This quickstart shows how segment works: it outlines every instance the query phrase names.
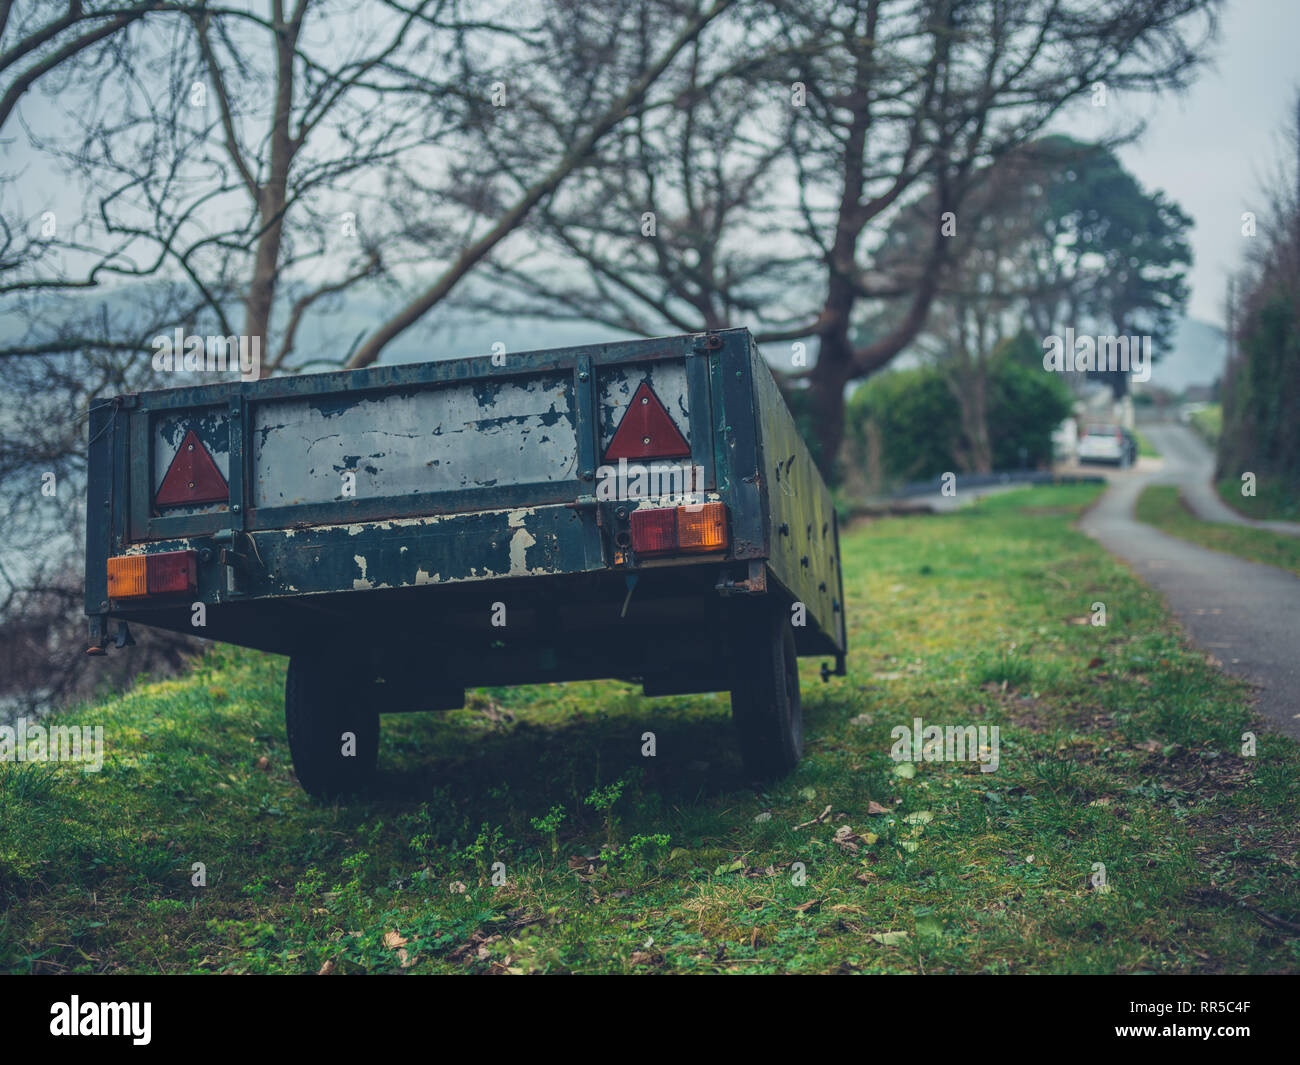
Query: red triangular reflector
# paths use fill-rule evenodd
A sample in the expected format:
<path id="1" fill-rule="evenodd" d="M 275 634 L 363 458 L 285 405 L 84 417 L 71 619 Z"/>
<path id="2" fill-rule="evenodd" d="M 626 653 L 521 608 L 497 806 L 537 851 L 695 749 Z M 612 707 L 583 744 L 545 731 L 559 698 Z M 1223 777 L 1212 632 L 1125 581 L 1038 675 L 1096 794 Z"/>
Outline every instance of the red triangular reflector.
<path id="1" fill-rule="evenodd" d="M 223 502 L 228 500 L 229 490 L 226 482 L 205 446 L 201 443 L 194 430 L 190 429 L 186 434 L 164 477 L 154 501 L 158 507 L 167 506 Z"/>
<path id="2" fill-rule="evenodd" d="M 605 455 L 606 462 L 623 459 L 668 458 L 689 457 L 690 447 L 648 382 L 644 380 L 638 388 L 613 437 Z"/>

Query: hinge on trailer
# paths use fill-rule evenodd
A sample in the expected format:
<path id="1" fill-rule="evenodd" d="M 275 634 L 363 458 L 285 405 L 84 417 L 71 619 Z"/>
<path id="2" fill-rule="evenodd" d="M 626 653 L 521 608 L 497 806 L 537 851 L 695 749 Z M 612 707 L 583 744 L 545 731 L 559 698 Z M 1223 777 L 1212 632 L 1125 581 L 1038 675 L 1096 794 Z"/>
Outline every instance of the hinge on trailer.
<path id="1" fill-rule="evenodd" d="M 213 538 L 218 545 L 218 562 L 227 568 L 226 592 L 230 595 L 239 595 L 245 590 L 240 587 L 241 578 L 255 575 L 264 567 L 255 542 L 250 534 L 238 530 L 228 529 L 217 532 Z"/>
<path id="2" fill-rule="evenodd" d="M 101 617 L 91 617 L 91 646 L 86 649 L 86 654 L 92 656 L 102 656 L 106 654 L 109 641 L 104 638 L 106 630 L 105 620 Z M 135 641 L 130 632 L 128 624 L 125 620 L 117 622 L 111 641 L 113 647 L 120 649 L 135 645 Z"/>
<path id="3" fill-rule="evenodd" d="M 581 496 L 576 500 L 565 504 L 565 508 L 580 511 L 590 509 L 595 510 L 596 516 L 596 521 L 598 526 L 602 525 L 601 513 L 598 502 L 594 496 Z"/>
<path id="4" fill-rule="evenodd" d="M 823 682 L 828 682 L 831 676 L 842 676 L 846 675 L 846 661 L 844 655 L 839 654 L 835 656 L 836 658 L 836 664 L 833 670 L 828 663 L 822 662 L 820 669 L 820 675 Z"/>
<path id="5" fill-rule="evenodd" d="M 712 332 L 695 336 L 692 348 L 692 354 L 706 354 L 720 350 L 724 345 L 723 338 Z"/>

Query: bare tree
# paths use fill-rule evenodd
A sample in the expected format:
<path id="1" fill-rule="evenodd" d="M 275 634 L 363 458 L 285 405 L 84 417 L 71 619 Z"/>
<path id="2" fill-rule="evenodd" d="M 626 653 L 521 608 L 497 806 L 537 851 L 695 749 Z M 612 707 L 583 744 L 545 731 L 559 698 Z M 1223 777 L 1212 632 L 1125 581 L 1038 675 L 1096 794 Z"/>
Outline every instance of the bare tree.
<path id="1" fill-rule="evenodd" d="M 638 8 L 613 8 L 602 19 L 591 9 L 559 5 L 542 26 L 545 60 L 534 67 L 543 79 L 523 84 L 524 119 L 502 124 L 527 138 L 518 141 L 525 150 L 512 152 L 509 165 L 499 168 L 508 188 L 485 230 L 463 246 L 456 258 L 367 339 L 347 363 L 349 367 L 369 366 L 389 343 L 447 298 L 468 274 L 521 225 L 535 209 L 549 200 L 574 173 L 594 159 L 599 144 L 632 118 L 644 113 L 647 93 L 711 22 L 733 5 L 733 0 L 714 0 L 705 8 L 687 8 L 683 15 L 675 5 L 664 5 L 668 18 L 651 17 L 659 5 L 650 2 Z M 583 63 L 575 80 L 565 60 L 571 53 Z"/>
<path id="2" fill-rule="evenodd" d="M 540 281 L 527 259 L 501 271 L 531 309 L 585 314 L 605 304 L 602 320 L 639 332 L 746 323 L 770 341 L 816 341 L 816 363 L 806 372 L 793 357 L 785 369 L 807 378 L 821 464 L 831 470 L 843 436 L 843 397 L 846 385 L 884 366 L 918 336 L 953 255 L 952 236 L 970 220 L 963 212 L 977 173 L 1039 134 L 1067 105 L 1106 93 L 1178 88 L 1191 79 L 1220 0 L 878 0 L 769 0 L 746 8 L 743 38 L 733 53 L 723 32 L 701 49 L 707 70 L 683 66 L 672 104 L 651 110 L 626 141 L 610 140 L 601 159 L 601 178 L 532 219 L 547 248 L 587 274 L 585 283 Z M 896 213 L 926 197 L 932 211 L 926 254 L 905 274 L 880 270 L 874 255 Z M 635 205 L 659 215 L 665 202 L 667 221 L 648 242 L 632 226 Z M 756 122 L 726 111 L 722 84 L 745 92 Z"/>
<path id="3" fill-rule="evenodd" d="M 242 333 L 263 350 L 262 373 L 302 366 L 295 346 L 304 317 L 354 285 L 382 280 L 403 302 L 354 352 L 332 352 L 332 360 L 362 367 L 439 303 L 581 165 L 604 138 L 638 114 L 651 87 L 732 0 L 712 0 L 706 9 L 672 0 L 652 0 L 640 9 L 595 9 L 561 0 L 538 4 L 530 21 L 513 4 L 470 5 L 458 0 L 378 0 L 355 11 L 332 0 L 271 1 L 269 14 L 194 5 L 137 41 L 133 75 L 101 89 L 82 76 L 65 91 L 77 137 L 28 133 L 37 148 L 57 156 L 90 192 L 76 235 L 45 241 L 39 263 L 28 254 L 27 269 L 6 279 L 1 295 L 154 278 L 183 278 L 201 295 L 216 330 L 233 336 L 235 304 L 243 304 Z M 491 123 L 533 126 L 529 158 L 516 155 L 508 175 L 484 175 L 471 161 L 482 142 L 475 127 Z M 593 39 L 604 41 L 602 76 L 573 81 L 562 59 Z M 38 327 L 3 347 L 13 354 L 49 352 L 71 339 Z M 629 45 L 644 11 L 655 11 L 653 48 Z M 420 279 L 432 263 L 438 266 L 432 284 Z M 498 85 L 507 100 L 493 107 Z"/>
<path id="4" fill-rule="evenodd" d="M 0 131 L 4 130 L 23 96 L 43 79 L 71 63 L 98 69 L 102 73 L 112 70 L 120 73 L 129 48 L 121 38 L 122 31 L 152 14 L 183 9 L 186 5 L 155 2 L 133 3 L 107 0 L 70 0 L 67 4 L 55 2 L 25 3 L 16 13 L 17 0 L 0 0 Z"/>
<path id="5" fill-rule="evenodd" d="M 637 334 L 717 328 L 742 320 L 761 333 L 792 324 L 782 317 L 792 288 L 813 281 L 816 266 L 789 239 L 789 190 L 795 182 L 787 148 L 793 116 L 783 88 L 773 87 L 773 66 L 781 61 L 776 20 L 752 18 L 741 31 L 723 19 L 694 41 L 680 64 L 662 79 L 641 113 L 605 140 L 572 183 L 531 215 L 527 237 L 487 265 L 494 285 L 479 299 L 465 301 L 483 310 L 535 317 L 594 321 Z M 492 130 L 485 146 L 495 165 L 509 170 L 517 140 Z M 574 56 L 586 68 L 593 58 Z"/>

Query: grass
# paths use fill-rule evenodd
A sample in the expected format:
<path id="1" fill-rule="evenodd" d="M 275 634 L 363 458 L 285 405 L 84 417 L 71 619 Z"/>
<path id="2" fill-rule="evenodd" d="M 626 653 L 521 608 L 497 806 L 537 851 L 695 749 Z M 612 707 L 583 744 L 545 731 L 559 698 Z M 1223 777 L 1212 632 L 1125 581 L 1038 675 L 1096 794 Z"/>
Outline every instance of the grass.
<path id="1" fill-rule="evenodd" d="M 1216 486 L 1220 496 L 1230 507 L 1249 518 L 1257 520 L 1275 520 L 1300 522 L 1300 494 L 1284 478 L 1260 474 L 1256 479 L 1255 496 L 1246 496 L 1242 494 L 1243 483 L 1240 477 L 1227 477 L 1219 481 Z"/>
<path id="2" fill-rule="evenodd" d="M 1135 430 L 1134 434 L 1136 438 L 1138 449 L 1138 457 L 1160 458 L 1160 453 L 1151 441 L 1140 431 Z"/>
<path id="3" fill-rule="evenodd" d="M 1193 514 L 1181 497 L 1176 485 L 1151 485 L 1144 489 L 1137 502 L 1136 513 L 1139 520 L 1184 540 L 1255 562 L 1276 566 L 1300 575 L 1300 537 L 1239 525 L 1204 521 Z"/>
<path id="4" fill-rule="evenodd" d="M 1216 446 L 1222 430 L 1222 408 L 1220 404 L 1214 403 L 1193 412 L 1189 415 L 1189 423 L 1202 437 L 1212 449 Z"/>
<path id="5" fill-rule="evenodd" d="M 105 726 L 104 770 L 0 764 L 0 969 L 21 972 L 1024 972 L 1299 971 L 1300 758 L 1294 742 L 1260 731 L 1254 756 L 1242 754 L 1255 727 L 1243 689 L 1187 645 L 1152 593 L 1071 526 L 1097 486 L 1040 487 L 997 495 L 955 515 L 861 522 L 843 535 L 844 573 L 852 646 L 847 677 L 821 683 L 816 659 L 803 661 L 807 756 L 793 776 L 757 791 L 745 784 L 734 756 L 724 696 L 647 699 L 616 681 L 477 692 L 464 711 L 386 718 L 380 787 L 362 801 L 318 807 L 296 788 L 281 725 L 284 660 L 221 647 L 202 657 L 191 672 L 61 716 L 61 721 Z M 996 773 L 962 762 L 892 762 L 893 729 L 918 717 L 933 725 L 998 725 L 1001 753 Z M 656 732 L 657 757 L 640 755 L 645 731 Z M 207 886 L 191 886 L 201 861 Z"/>

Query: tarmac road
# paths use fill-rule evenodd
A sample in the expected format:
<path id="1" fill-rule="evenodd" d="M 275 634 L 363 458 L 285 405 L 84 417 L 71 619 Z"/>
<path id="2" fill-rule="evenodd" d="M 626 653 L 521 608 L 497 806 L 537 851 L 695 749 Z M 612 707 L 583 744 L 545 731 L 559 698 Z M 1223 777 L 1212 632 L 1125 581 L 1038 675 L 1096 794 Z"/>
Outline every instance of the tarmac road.
<path id="1" fill-rule="evenodd" d="M 1300 523 L 1273 521 L 1252 520 L 1236 512 L 1221 499 L 1212 484 L 1214 457 L 1202 439 L 1188 426 L 1174 423 L 1142 425 L 1142 431 L 1161 454 L 1163 466 L 1154 483 L 1177 484 L 1193 512 L 1204 520 L 1252 526 L 1291 535 L 1300 535 Z"/>
<path id="2" fill-rule="evenodd" d="M 1179 425 L 1143 426 L 1143 431 L 1166 459 L 1162 468 L 1122 472 L 1112 478 L 1109 489 L 1079 523 L 1081 529 L 1130 565 L 1142 580 L 1162 593 L 1176 617 L 1197 644 L 1221 661 L 1226 672 L 1244 678 L 1257 687 L 1257 709 L 1277 730 L 1300 740 L 1300 579 L 1287 571 L 1243 560 L 1176 539 L 1134 519 L 1134 504 L 1143 487 L 1151 483 L 1178 483 L 1194 510 L 1210 520 L 1223 520 L 1300 533 L 1300 527 L 1286 522 L 1252 522 L 1234 513 L 1209 488 L 1214 460 L 1189 428 Z M 1220 507 L 1226 514 L 1222 519 L 1211 517 Z"/>

